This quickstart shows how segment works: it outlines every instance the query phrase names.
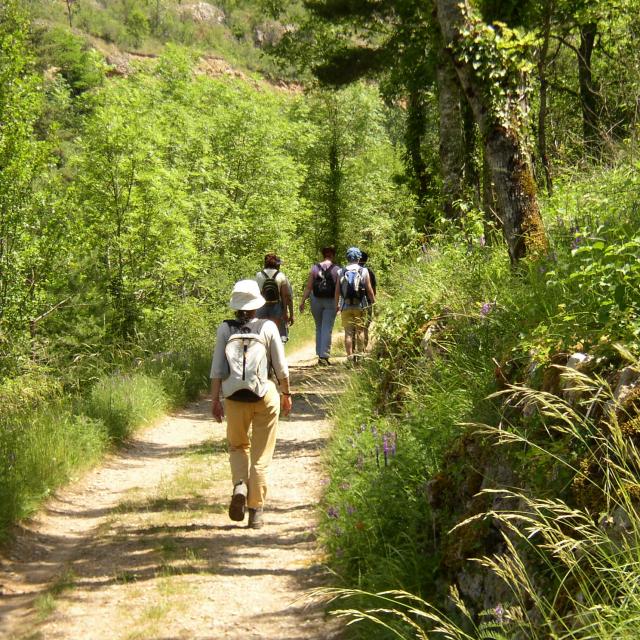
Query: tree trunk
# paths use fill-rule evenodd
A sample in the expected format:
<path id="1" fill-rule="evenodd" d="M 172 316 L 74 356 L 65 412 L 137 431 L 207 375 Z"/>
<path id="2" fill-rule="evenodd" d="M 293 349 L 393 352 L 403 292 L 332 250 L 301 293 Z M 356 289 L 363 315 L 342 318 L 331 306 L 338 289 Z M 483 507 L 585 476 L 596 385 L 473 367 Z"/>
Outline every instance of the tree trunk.
<path id="1" fill-rule="evenodd" d="M 460 217 L 460 210 L 459 203 L 462 198 L 463 191 L 465 151 L 464 145 L 460 87 L 455 69 L 448 54 L 442 49 L 437 67 L 438 104 L 439 112 L 439 151 L 442 179 L 442 191 L 444 214 L 449 219 L 456 219 Z"/>
<path id="2" fill-rule="evenodd" d="M 547 148 L 546 130 L 547 100 L 548 83 L 547 76 L 547 61 L 550 38 L 551 18 L 551 1 L 545 2 L 545 13 L 543 19 L 543 39 L 539 54 L 538 67 L 539 93 L 538 132 L 537 140 L 538 152 L 545 176 L 545 182 L 548 195 L 552 195 L 553 191 L 550 163 Z"/>
<path id="3" fill-rule="evenodd" d="M 531 161 L 525 141 L 525 127 L 521 124 L 523 99 L 512 88 L 516 84 L 513 77 L 503 84 L 504 92 L 500 94 L 490 93 L 480 72 L 473 66 L 471 56 L 459 55 L 467 47 L 462 31 L 470 32 L 472 38 L 484 38 L 484 46 L 491 46 L 492 39 L 486 37 L 486 25 L 472 17 L 468 3 L 457 0 L 436 0 L 437 16 L 445 44 L 451 53 L 461 85 L 473 110 L 484 144 L 484 148 L 494 186 L 498 213 L 503 223 L 503 230 L 511 262 L 514 264 L 527 255 L 546 249 L 547 243 L 538 205 L 536 190 Z M 502 51 L 495 49 L 492 53 L 494 58 L 505 55 Z M 509 67 L 505 64 L 504 71 L 509 74 Z"/>
<path id="4" fill-rule="evenodd" d="M 502 221 L 497 214 L 496 209 L 496 202 L 494 185 L 492 179 L 491 172 L 484 149 L 482 155 L 483 159 L 482 172 L 482 202 L 484 214 L 484 220 L 485 236 L 488 242 L 492 238 L 495 229 L 503 229 Z"/>
<path id="5" fill-rule="evenodd" d="M 422 142 L 426 127 L 424 95 L 420 89 L 411 89 L 409 93 L 409 99 L 407 113 L 407 125 L 405 137 L 405 143 L 411 171 L 416 183 L 416 193 L 418 201 L 421 206 L 425 201 L 429 191 L 430 177 L 422 153 Z"/>
<path id="6" fill-rule="evenodd" d="M 578 52 L 578 64 L 579 88 L 583 121 L 583 137 L 586 149 L 590 149 L 599 155 L 601 139 L 600 137 L 598 109 L 598 94 L 594 87 L 592 68 L 592 55 L 597 33 L 597 23 L 588 23 L 580 26 L 580 44 Z"/>
<path id="7" fill-rule="evenodd" d="M 465 191 L 471 194 L 471 197 L 475 206 L 479 208 L 481 191 L 480 180 L 480 172 L 477 155 L 478 140 L 477 129 L 474 118 L 473 112 L 464 94 L 461 104 L 463 127 L 464 163 L 464 179 Z"/>
<path id="8" fill-rule="evenodd" d="M 342 181 L 342 173 L 339 152 L 338 133 L 334 130 L 329 148 L 328 164 L 329 164 L 327 203 L 327 219 L 329 244 L 336 246 L 339 238 L 340 200 L 340 193 Z"/>

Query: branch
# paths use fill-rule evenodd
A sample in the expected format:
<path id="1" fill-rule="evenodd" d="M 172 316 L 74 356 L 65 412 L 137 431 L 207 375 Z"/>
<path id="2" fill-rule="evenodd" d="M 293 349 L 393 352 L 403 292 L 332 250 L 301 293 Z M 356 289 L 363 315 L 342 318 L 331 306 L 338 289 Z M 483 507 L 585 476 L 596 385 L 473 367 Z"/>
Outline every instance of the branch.
<path id="1" fill-rule="evenodd" d="M 549 87 L 556 90 L 560 92 L 566 93 L 574 97 L 579 100 L 581 100 L 580 94 L 576 91 L 570 88 L 560 84 L 553 82 L 549 82 Z"/>
<path id="2" fill-rule="evenodd" d="M 29 321 L 30 333 L 32 337 L 35 337 L 36 327 L 37 323 L 44 319 L 51 314 L 57 310 L 72 299 L 68 297 L 63 300 L 59 302 L 49 309 L 35 318 Z"/>

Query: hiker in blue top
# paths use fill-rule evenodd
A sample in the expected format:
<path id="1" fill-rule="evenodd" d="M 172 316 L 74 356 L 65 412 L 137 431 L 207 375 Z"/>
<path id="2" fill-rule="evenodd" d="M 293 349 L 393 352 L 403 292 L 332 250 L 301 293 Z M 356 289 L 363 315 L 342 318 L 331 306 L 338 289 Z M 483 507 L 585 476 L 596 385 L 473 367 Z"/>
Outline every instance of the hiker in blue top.
<path id="1" fill-rule="evenodd" d="M 362 253 L 358 247 L 352 247 L 347 250 L 346 254 L 348 265 L 340 270 L 339 279 L 336 285 L 335 298 L 336 310 L 341 313 L 342 321 L 345 332 L 345 350 L 349 361 L 356 361 L 364 349 L 365 306 L 375 304 L 375 294 L 372 288 L 369 273 L 366 267 L 360 266 L 359 261 L 362 257 Z"/>

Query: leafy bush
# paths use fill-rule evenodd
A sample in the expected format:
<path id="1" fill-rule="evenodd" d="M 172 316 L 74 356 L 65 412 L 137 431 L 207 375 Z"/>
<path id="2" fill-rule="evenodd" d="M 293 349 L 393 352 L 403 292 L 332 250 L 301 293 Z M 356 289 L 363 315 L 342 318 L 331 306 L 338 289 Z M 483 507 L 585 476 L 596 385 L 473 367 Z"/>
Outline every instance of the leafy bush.
<path id="1" fill-rule="evenodd" d="M 96 52 L 89 49 L 83 40 L 64 27 L 55 27 L 48 29 L 42 29 L 36 33 L 36 44 L 41 66 L 57 68 L 66 81 L 74 96 L 100 86 L 104 80 L 104 63 Z"/>
<path id="2" fill-rule="evenodd" d="M 376 321 L 377 346 L 374 357 L 336 411 L 337 423 L 327 463 L 330 475 L 323 505 L 322 528 L 331 556 L 331 564 L 347 586 L 374 590 L 411 589 L 415 595 L 396 593 L 398 619 L 381 618 L 402 637 L 410 637 L 411 624 L 401 616 L 417 603 L 416 595 L 445 607 L 443 585 L 449 575 L 447 551 L 458 539 L 468 553 L 482 553 L 488 520 L 484 511 L 454 533 L 447 534 L 468 507 L 454 502 L 477 469 L 484 469 L 485 443 L 492 430 L 472 440 L 462 423 L 486 422 L 507 438 L 509 423 L 522 446 L 500 456 L 504 464 L 512 464 L 524 484 L 518 496 L 528 504 L 523 539 L 536 530 L 547 542 L 533 568 L 557 579 L 551 597 L 541 597 L 536 576 L 521 577 L 523 558 L 484 560 L 495 572 L 511 570 L 505 581 L 520 588 L 513 610 L 478 618 L 477 611 L 466 615 L 463 600 L 459 599 L 462 628 L 450 619 L 437 622 L 439 613 L 427 605 L 417 615 L 450 629 L 450 637 L 512 637 L 528 629 L 532 638 L 571 626 L 578 637 L 631 637 L 623 622 L 636 615 L 634 597 L 624 591 L 629 608 L 619 608 L 614 584 L 635 583 L 634 535 L 615 541 L 600 526 L 586 527 L 594 504 L 577 514 L 560 494 L 581 475 L 592 500 L 598 491 L 610 517 L 634 521 L 635 471 L 616 461 L 637 465 L 634 437 L 625 441 L 610 418 L 603 424 L 593 416 L 610 415 L 610 393 L 605 382 L 587 393 L 602 408 L 589 410 L 591 421 L 559 399 L 553 418 L 569 425 L 564 438 L 537 414 L 516 420 L 524 406 L 540 406 L 540 401 L 515 399 L 503 405 L 490 394 L 508 383 L 539 387 L 555 356 L 585 350 L 608 371 L 622 363 L 613 343 L 620 342 L 636 355 L 640 307 L 638 272 L 639 252 L 636 177 L 617 169 L 584 179 L 592 187 L 597 180 L 600 196 L 587 198 L 585 185 L 569 185 L 546 206 L 552 249 L 546 260 L 510 270 L 503 259 L 503 247 L 485 247 L 483 242 L 444 241 L 423 251 L 415 264 L 394 269 L 394 277 Z M 360 620 L 374 619 L 389 602 L 356 593 L 353 615 Z M 397 454 L 386 468 L 379 467 L 371 457 L 383 434 L 397 438 Z M 538 597 L 536 613 L 547 625 L 545 633 L 528 618 L 514 626 L 517 614 Z M 571 202 L 572 189 L 582 190 L 589 207 L 559 210 L 558 202 Z M 594 542 L 581 541 L 574 554 L 564 547 L 588 530 Z M 596 458 L 618 468 L 599 472 L 588 460 Z M 503 528 L 517 520 L 517 513 L 501 516 Z M 434 495 L 445 502 L 433 510 L 427 498 Z M 593 488 L 594 475 L 609 482 Z M 603 635 L 588 635 L 588 629 L 598 629 Z M 574 577 L 579 568 L 581 583 L 577 587 Z M 609 449 L 618 442 L 627 451 Z M 576 465 L 576 455 L 584 462 L 584 468 Z M 590 592 L 599 597 L 574 596 Z M 500 626 L 508 618 L 512 626 Z"/>
<path id="3" fill-rule="evenodd" d="M 102 421 L 106 426 L 109 437 L 120 442 L 130 436 L 135 428 L 149 423 L 160 416 L 165 410 L 167 406 L 167 397 L 159 382 L 147 376 L 140 374 L 123 374 L 104 377 L 95 384 L 86 400 L 81 405 L 82 411 L 91 417 Z"/>

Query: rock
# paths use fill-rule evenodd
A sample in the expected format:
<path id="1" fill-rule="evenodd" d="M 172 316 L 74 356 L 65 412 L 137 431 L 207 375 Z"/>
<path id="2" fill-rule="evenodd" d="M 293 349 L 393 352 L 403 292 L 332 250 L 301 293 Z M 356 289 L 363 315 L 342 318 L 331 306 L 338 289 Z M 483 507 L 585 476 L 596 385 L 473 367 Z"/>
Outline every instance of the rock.
<path id="1" fill-rule="evenodd" d="M 560 395 L 562 390 L 561 373 L 562 369 L 560 368 L 567 366 L 568 354 L 560 352 L 555 354 L 551 358 L 551 365 L 545 369 L 543 374 L 542 387 L 543 391 L 557 395 Z"/>
<path id="2" fill-rule="evenodd" d="M 620 372 L 620 376 L 614 392 L 614 399 L 621 405 L 625 405 L 632 393 L 640 384 L 640 370 L 630 366 L 625 368 Z"/>
<path id="3" fill-rule="evenodd" d="M 224 24 L 226 19 L 225 12 L 220 8 L 205 2 L 200 2 L 192 4 L 178 5 L 177 10 L 181 16 L 188 16 L 196 22 L 214 24 Z"/>
<path id="4" fill-rule="evenodd" d="M 106 56 L 106 61 L 108 66 L 107 75 L 110 76 L 128 76 L 132 71 L 129 55 L 122 53 L 111 53 Z"/>
<path id="5" fill-rule="evenodd" d="M 284 25 L 277 21 L 269 20 L 271 21 L 266 21 L 255 27 L 253 37 L 255 46 L 262 48 L 275 46 L 281 41 L 285 34 L 295 29 L 294 25 Z"/>
<path id="6" fill-rule="evenodd" d="M 581 372 L 586 369 L 586 365 L 592 360 L 592 356 L 580 352 L 576 352 L 569 357 L 567 363 L 566 367 Z"/>
<path id="7" fill-rule="evenodd" d="M 423 337 L 421 341 L 421 345 L 424 355 L 431 359 L 435 357 L 436 353 L 432 340 L 437 331 L 437 325 L 434 323 L 428 326 Z"/>
<path id="8" fill-rule="evenodd" d="M 581 395 L 581 391 L 575 388 L 577 386 L 575 380 L 572 379 L 570 374 L 564 373 L 561 377 L 561 385 L 563 390 L 562 394 L 565 400 L 571 404 L 575 404 L 579 399 Z M 565 368 L 573 370 L 579 373 L 584 373 L 589 369 L 589 365 L 593 359 L 590 355 L 580 352 L 576 352 L 569 357 Z"/>

